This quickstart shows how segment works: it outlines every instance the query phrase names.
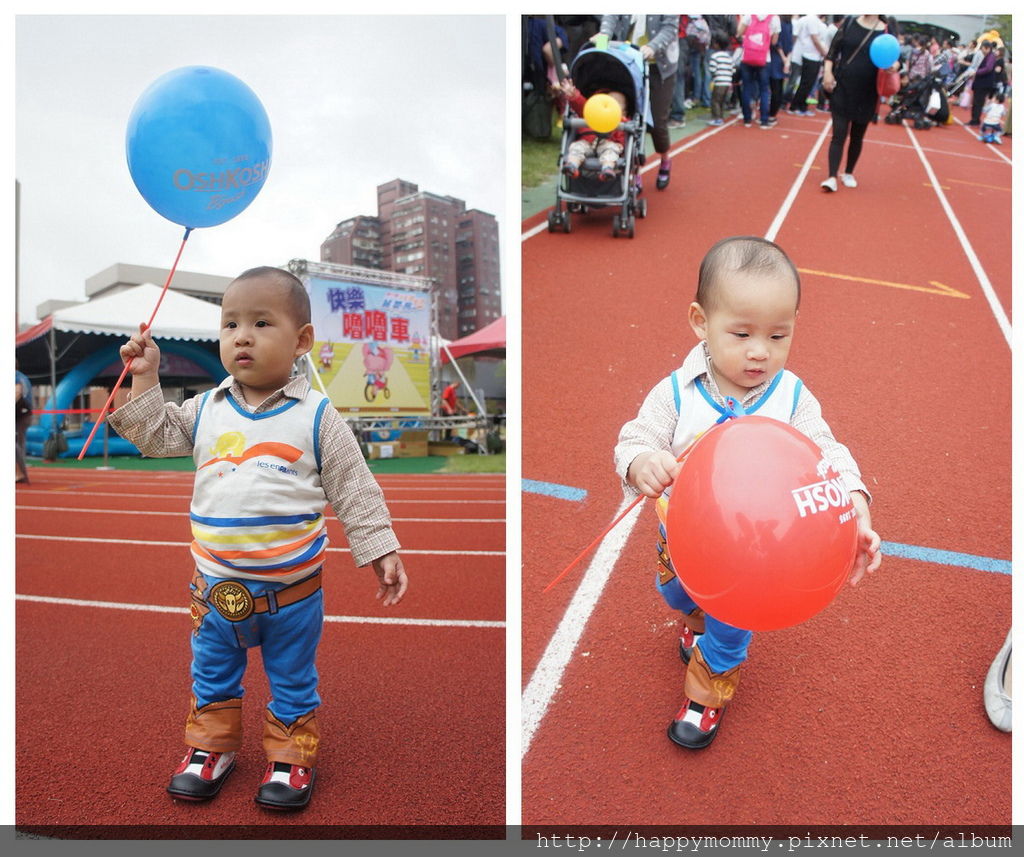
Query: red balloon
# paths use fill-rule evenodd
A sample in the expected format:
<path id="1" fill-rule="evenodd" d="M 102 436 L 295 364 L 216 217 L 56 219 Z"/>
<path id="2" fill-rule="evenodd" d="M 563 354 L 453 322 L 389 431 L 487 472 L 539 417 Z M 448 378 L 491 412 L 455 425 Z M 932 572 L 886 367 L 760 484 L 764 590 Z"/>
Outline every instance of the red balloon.
<path id="1" fill-rule="evenodd" d="M 667 515 L 668 545 L 676 571 L 686 591 L 709 615 L 736 627 L 754 631 L 773 630 L 799 624 L 825 609 L 848 578 L 857 552 L 857 518 L 847 488 L 813 441 L 786 423 L 752 415 L 731 419 L 711 430 L 695 444 L 673 485 Z"/>

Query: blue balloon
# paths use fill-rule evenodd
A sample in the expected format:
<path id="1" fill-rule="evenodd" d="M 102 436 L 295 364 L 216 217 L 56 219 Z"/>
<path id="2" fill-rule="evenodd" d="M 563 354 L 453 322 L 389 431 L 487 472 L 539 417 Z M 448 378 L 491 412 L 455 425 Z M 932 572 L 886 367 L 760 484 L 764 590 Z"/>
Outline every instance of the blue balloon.
<path id="1" fill-rule="evenodd" d="M 886 69 L 893 65 L 900 57 L 900 46 L 896 37 L 891 34 L 885 33 L 875 38 L 871 43 L 869 49 L 869 55 L 874 65 L 881 69 Z"/>
<path id="2" fill-rule="evenodd" d="M 270 168 L 272 143 L 269 119 L 256 94 L 238 78 L 214 67 L 192 66 L 172 70 L 158 78 L 141 94 L 129 117 L 126 136 L 127 162 L 133 181 L 146 202 L 164 218 L 188 228 L 216 226 L 234 217 L 250 204 L 262 188 Z"/>

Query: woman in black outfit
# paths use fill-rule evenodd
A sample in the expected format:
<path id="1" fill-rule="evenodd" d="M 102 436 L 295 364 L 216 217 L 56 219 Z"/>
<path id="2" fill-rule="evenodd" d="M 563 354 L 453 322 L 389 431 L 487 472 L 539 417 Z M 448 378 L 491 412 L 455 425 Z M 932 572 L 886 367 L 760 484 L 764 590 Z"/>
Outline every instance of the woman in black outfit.
<path id="1" fill-rule="evenodd" d="M 876 114 L 878 99 L 876 80 L 878 70 L 870 58 L 870 45 L 873 40 L 887 31 L 887 16 L 873 15 L 847 16 L 836 32 L 824 62 L 823 87 L 830 93 L 833 133 L 828 153 L 829 175 L 821 185 L 824 190 L 836 192 L 840 179 L 846 187 L 857 187 L 853 172 L 859 158 L 867 127 Z M 839 169 L 848 136 L 849 144 L 846 159 L 846 170 L 840 177 Z"/>
<path id="2" fill-rule="evenodd" d="M 998 57 L 994 50 L 995 46 L 993 42 L 987 40 L 982 42 L 981 47 L 983 57 L 978 67 L 971 83 L 972 93 L 972 108 L 971 119 L 967 124 L 971 126 L 979 126 L 981 114 L 988 96 L 995 91 L 998 81 L 998 75 L 1001 65 Z"/>

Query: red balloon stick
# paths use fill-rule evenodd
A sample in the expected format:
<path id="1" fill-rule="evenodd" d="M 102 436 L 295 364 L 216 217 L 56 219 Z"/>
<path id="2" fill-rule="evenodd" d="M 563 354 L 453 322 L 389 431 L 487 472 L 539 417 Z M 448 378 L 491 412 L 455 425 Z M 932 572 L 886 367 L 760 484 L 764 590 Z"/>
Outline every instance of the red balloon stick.
<path id="1" fill-rule="evenodd" d="M 645 495 L 641 494 L 613 521 L 565 568 L 553 579 L 552 579 L 541 592 L 546 593 L 552 588 L 594 548 L 630 511 L 645 499 Z M 697 435 L 676 459 L 677 462 L 683 463 L 693 448 L 698 439 L 704 434 Z"/>

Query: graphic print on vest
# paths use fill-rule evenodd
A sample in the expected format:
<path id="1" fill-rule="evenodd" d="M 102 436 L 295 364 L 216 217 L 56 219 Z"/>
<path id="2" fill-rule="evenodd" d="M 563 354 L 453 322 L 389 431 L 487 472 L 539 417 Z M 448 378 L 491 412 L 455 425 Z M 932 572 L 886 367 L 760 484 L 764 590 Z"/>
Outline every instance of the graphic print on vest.
<path id="1" fill-rule="evenodd" d="M 273 441 L 257 443 L 247 449 L 244 433 L 237 431 L 231 431 L 220 435 L 210 451 L 213 457 L 201 465 L 200 469 L 225 463 L 229 466 L 229 470 L 223 469 L 217 472 L 218 477 L 237 470 L 239 466 L 245 462 L 263 457 L 282 459 L 287 464 L 277 464 L 272 461 L 256 461 L 255 467 L 272 470 L 288 475 L 297 476 L 298 472 L 286 465 L 295 463 L 302 455 L 302 451 L 288 444 Z"/>

